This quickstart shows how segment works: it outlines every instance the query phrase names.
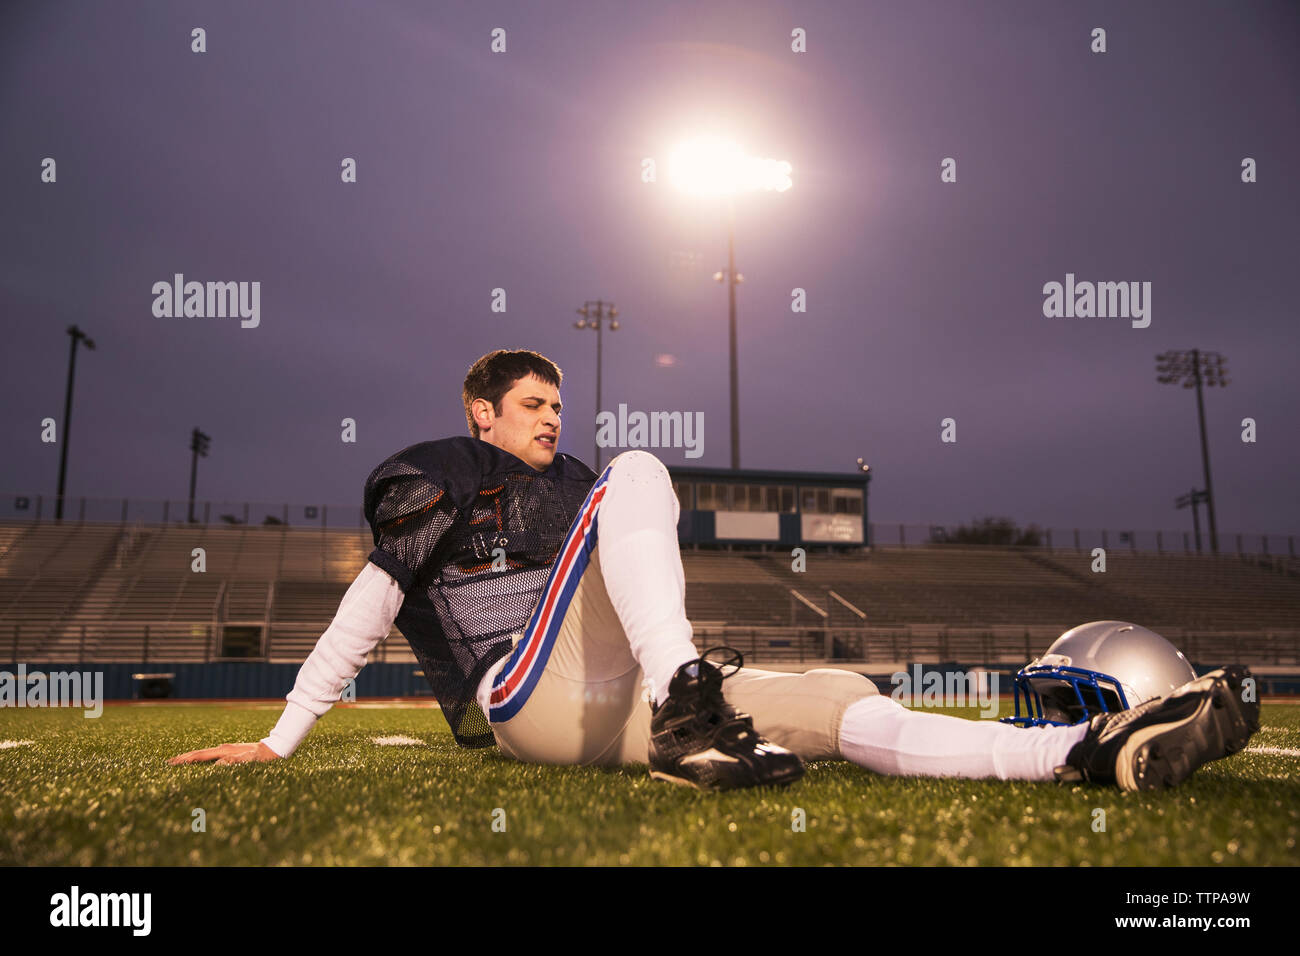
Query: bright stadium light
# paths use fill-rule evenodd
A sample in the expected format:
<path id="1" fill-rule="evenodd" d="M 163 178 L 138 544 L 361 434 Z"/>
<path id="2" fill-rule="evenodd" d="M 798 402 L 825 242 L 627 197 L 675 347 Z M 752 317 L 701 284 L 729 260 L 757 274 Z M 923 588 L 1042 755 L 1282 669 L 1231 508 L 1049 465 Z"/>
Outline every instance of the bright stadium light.
<path id="1" fill-rule="evenodd" d="M 792 186 L 792 165 L 786 161 L 748 156 L 738 144 L 712 137 L 705 137 L 680 144 L 670 153 L 668 165 L 668 180 L 677 188 L 691 195 L 705 197 L 727 196 L 750 191 L 769 191 L 784 192 Z"/>
<path id="2" fill-rule="evenodd" d="M 792 165 L 786 161 L 748 156 L 740 145 L 718 137 L 704 136 L 681 143 L 668 154 L 667 179 L 674 187 L 690 196 L 705 199 L 725 199 L 728 228 L 728 269 L 715 272 L 714 279 L 728 284 L 729 325 L 731 432 L 731 466 L 734 471 L 740 468 L 738 377 L 736 305 L 736 287 L 744 279 L 735 267 L 734 216 L 735 195 L 746 192 L 785 192 L 792 187 Z"/>

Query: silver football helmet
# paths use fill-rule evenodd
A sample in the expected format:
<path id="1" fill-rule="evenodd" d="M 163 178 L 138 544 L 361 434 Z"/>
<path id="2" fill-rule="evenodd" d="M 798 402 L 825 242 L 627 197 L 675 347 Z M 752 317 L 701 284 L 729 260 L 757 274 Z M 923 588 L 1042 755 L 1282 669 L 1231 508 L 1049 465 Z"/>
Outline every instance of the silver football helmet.
<path id="1" fill-rule="evenodd" d="M 1066 630 L 1048 649 L 1046 653 L 1021 669 L 1015 677 L 1015 715 L 1003 721 L 1021 726 L 1067 725 L 1082 722 L 1100 713 L 1126 709 L 1155 698 L 1162 697 L 1196 677 L 1195 671 L 1182 653 L 1162 636 L 1144 627 L 1121 621 L 1095 621 Z"/>

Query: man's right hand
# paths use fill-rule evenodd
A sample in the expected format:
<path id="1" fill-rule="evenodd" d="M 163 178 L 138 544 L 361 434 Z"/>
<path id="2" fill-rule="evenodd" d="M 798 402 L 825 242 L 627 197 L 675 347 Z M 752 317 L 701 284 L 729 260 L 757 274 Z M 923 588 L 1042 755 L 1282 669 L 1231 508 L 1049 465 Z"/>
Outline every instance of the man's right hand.
<path id="1" fill-rule="evenodd" d="M 224 765 L 248 762 L 263 762 L 282 758 L 263 743 L 230 743 L 211 748 L 192 751 L 176 756 L 168 761 L 169 765 L 214 761 L 219 765 Z"/>

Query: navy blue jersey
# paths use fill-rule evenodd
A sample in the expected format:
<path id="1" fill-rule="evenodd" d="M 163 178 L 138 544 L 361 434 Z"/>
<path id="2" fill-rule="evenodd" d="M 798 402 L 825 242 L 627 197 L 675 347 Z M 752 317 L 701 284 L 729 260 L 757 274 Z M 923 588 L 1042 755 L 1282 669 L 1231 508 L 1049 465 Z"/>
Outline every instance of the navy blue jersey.
<path id="1" fill-rule="evenodd" d="M 474 699 L 477 686 L 492 664 L 511 651 L 511 634 L 525 629 L 567 533 L 597 476 L 575 457 L 558 453 L 547 470 L 539 472 L 518 457 L 480 439 L 463 436 L 415 444 L 383 461 L 365 483 L 364 507 L 376 547 L 368 559 L 393 577 L 406 595 L 395 623 L 409 642 L 459 744 L 474 748 L 494 743 L 488 722 Z"/>

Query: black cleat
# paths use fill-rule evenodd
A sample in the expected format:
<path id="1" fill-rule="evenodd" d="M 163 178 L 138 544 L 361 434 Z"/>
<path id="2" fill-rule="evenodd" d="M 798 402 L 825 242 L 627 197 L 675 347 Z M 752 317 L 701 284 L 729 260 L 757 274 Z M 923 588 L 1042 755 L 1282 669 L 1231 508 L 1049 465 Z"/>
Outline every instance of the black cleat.
<path id="1" fill-rule="evenodd" d="M 722 693 L 723 667 L 734 664 L 738 670 L 744 659 L 734 649 L 722 647 L 706 650 L 698 660 L 680 666 L 671 680 L 667 699 L 652 710 L 649 764 L 651 777 L 704 790 L 722 790 L 765 785 L 786 785 L 800 778 L 804 771 L 802 760 L 795 754 L 762 738 L 753 728 L 752 718 L 728 705 Z M 719 649 L 732 655 L 720 667 L 705 659 Z"/>
<path id="2" fill-rule="evenodd" d="M 1240 664 L 1210 672 L 1173 691 L 1168 697 L 1151 700 L 1130 709 L 1093 716 L 1085 738 L 1071 749 L 1066 764 L 1055 769 L 1057 781 L 1083 781 L 1116 784 L 1121 790 L 1153 790 L 1177 786 L 1203 764 L 1239 752 L 1259 727 L 1259 704 L 1252 685 L 1248 701 L 1244 700 L 1243 682 L 1251 676 L 1249 670 Z"/>

